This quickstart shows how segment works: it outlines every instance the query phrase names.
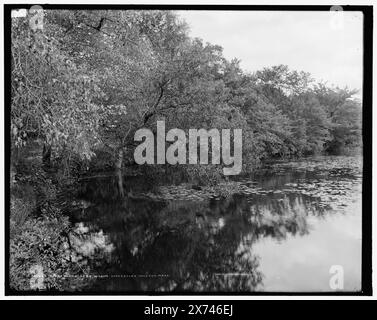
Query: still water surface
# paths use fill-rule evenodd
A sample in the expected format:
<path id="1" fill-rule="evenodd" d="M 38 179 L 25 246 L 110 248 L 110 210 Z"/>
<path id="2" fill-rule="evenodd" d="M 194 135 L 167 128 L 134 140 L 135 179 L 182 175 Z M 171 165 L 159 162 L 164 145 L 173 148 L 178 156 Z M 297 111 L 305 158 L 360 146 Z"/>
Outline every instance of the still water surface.
<path id="1" fill-rule="evenodd" d="M 252 175 L 239 177 L 231 183 L 237 187 L 236 193 L 224 198 L 202 188 L 193 188 L 186 183 L 168 184 L 162 183 L 151 191 L 142 193 L 134 191 L 131 197 L 121 200 L 116 197 L 116 183 L 110 179 L 90 179 L 82 183 L 81 189 L 83 207 L 72 214 L 72 218 L 76 225 L 76 235 L 73 242 L 78 252 L 77 259 L 86 260 L 91 266 L 93 277 L 83 290 L 120 291 L 134 292 L 147 291 L 249 292 L 258 291 L 278 292 L 311 291 L 332 291 L 329 285 L 331 265 L 341 265 L 344 270 L 344 291 L 361 290 L 361 191 L 362 175 L 361 158 L 351 157 L 318 157 L 297 161 L 272 163 Z M 146 189 L 151 185 L 144 181 Z"/>

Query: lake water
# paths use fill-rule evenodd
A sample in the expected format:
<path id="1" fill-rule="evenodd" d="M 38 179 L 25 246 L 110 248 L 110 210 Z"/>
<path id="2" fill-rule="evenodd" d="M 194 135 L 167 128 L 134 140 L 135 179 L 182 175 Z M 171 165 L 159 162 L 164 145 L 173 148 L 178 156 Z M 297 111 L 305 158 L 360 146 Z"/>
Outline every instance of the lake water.
<path id="1" fill-rule="evenodd" d="M 329 284 L 332 276 L 329 269 L 333 266 L 340 266 L 344 273 L 344 291 L 358 291 L 361 287 L 361 230 L 362 212 L 361 207 L 362 159 L 355 157 L 318 157 L 297 161 L 272 163 L 252 175 L 239 177 L 230 183 L 236 192 L 226 197 L 218 195 L 214 189 L 194 188 L 188 183 L 172 184 L 161 184 L 147 190 L 133 190 L 132 196 L 121 200 L 116 197 L 116 183 L 109 178 L 84 180 L 81 186 L 82 206 L 73 213 L 72 218 L 76 228 L 71 240 L 77 252 L 75 259 L 90 265 L 92 271 L 86 286 L 81 290 L 116 292 L 170 291 L 225 292 L 296 292 L 309 291 L 314 292 L 333 291 Z"/>

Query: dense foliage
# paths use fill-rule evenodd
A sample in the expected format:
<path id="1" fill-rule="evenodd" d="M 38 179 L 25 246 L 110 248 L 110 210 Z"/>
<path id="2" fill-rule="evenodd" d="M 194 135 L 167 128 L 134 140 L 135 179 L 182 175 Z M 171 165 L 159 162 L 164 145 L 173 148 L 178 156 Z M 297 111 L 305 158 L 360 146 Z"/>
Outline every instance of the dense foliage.
<path id="1" fill-rule="evenodd" d="M 289 70 L 287 66 L 281 65 L 264 69 L 251 74 L 243 71 L 237 60 L 228 61 L 223 57 L 222 48 L 188 36 L 187 27 L 173 12 L 157 11 L 62 11 L 44 11 L 43 30 L 31 30 L 28 19 L 16 18 L 12 23 L 12 136 L 15 146 L 22 146 L 31 137 L 38 137 L 51 146 L 57 157 L 74 154 L 83 159 L 89 159 L 95 156 L 95 151 L 105 151 L 114 156 L 119 149 L 131 151 L 133 147 L 133 134 L 138 128 L 148 126 L 154 128 L 156 119 L 164 118 L 170 128 L 244 128 L 244 163 L 251 163 L 265 158 L 309 155 L 326 151 L 334 153 L 360 145 L 361 105 L 351 98 L 355 91 L 346 89 L 332 88 L 314 82 L 308 73 Z"/>

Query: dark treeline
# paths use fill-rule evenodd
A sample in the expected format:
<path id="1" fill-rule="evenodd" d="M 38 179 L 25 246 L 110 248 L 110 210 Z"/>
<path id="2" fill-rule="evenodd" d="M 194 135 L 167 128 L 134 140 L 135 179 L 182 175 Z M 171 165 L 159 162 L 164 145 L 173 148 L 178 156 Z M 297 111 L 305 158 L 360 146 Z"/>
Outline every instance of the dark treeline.
<path id="1" fill-rule="evenodd" d="M 81 272 L 83 268 L 66 259 L 60 246 L 67 246 L 69 223 L 62 213 L 59 196 L 62 189 L 67 192 L 68 186 L 62 185 L 63 177 L 72 176 L 73 169 L 115 168 L 119 176 L 119 189 L 122 194 L 122 170 L 133 162 L 134 132 L 143 127 L 155 130 L 157 120 L 165 119 L 166 128 L 243 129 L 243 159 L 244 171 L 255 168 L 267 159 L 298 157 L 323 153 L 336 154 L 358 150 L 361 146 L 361 104 L 354 99 L 355 90 L 335 88 L 314 81 L 308 73 L 291 70 L 285 65 L 271 67 L 252 73 L 241 69 L 239 59 L 225 60 L 220 46 L 189 37 L 188 26 L 176 13 L 168 11 L 100 11 L 44 10 L 24 17 L 12 18 L 11 53 L 11 145 L 12 149 L 11 172 L 11 284 L 14 289 L 28 289 L 28 268 L 38 262 L 54 273 Z M 178 168 L 191 176 L 204 176 L 209 182 L 211 176 L 219 177 L 220 166 L 183 165 Z M 61 283 L 54 278 L 47 285 L 52 288 L 61 288 Z M 55 169 L 63 175 L 51 174 Z"/>
<path id="2" fill-rule="evenodd" d="M 293 71 L 284 65 L 274 66 L 250 74 L 242 70 L 237 59 L 229 61 L 223 57 L 222 48 L 188 36 L 188 27 L 174 12 L 160 11 L 44 11 L 41 29 L 32 30 L 28 18 L 14 19 L 12 27 L 12 146 L 22 147 L 32 138 L 38 138 L 44 145 L 44 162 L 59 159 L 63 163 L 68 159 L 91 160 L 100 154 L 108 154 L 115 166 L 121 167 L 124 158 L 132 160 L 134 144 L 133 139 L 135 131 L 142 127 L 155 128 L 156 119 L 165 119 L 168 128 L 242 128 L 244 139 L 244 164 L 254 166 L 262 160 L 272 158 L 312 155 L 324 152 L 337 154 L 360 146 L 361 126 L 361 105 L 351 98 L 357 91 L 347 89 L 331 88 L 312 79 L 309 73 Z"/>

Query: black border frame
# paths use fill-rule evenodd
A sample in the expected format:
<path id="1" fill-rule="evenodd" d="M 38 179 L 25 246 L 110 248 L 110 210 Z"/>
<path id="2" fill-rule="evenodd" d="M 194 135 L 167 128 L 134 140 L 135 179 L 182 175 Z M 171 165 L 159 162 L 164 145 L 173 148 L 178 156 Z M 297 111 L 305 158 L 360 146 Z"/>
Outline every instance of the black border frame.
<path id="1" fill-rule="evenodd" d="M 229 295 L 238 296 L 361 296 L 372 296 L 372 290 L 372 103 L 373 81 L 373 6 L 346 5 L 341 7 L 345 11 L 361 11 L 364 17 L 363 24 L 363 95 L 362 99 L 363 107 L 363 167 L 362 198 L 362 268 L 361 291 L 357 292 L 240 292 L 146 292 L 134 292 L 130 291 L 114 292 L 97 291 L 89 292 L 67 292 L 53 291 L 49 292 L 17 291 L 10 288 L 9 275 L 9 261 L 10 227 L 9 223 L 10 213 L 10 156 L 11 152 L 10 131 L 11 86 L 9 80 L 11 76 L 11 9 L 30 8 L 33 4 L 4 4 L 4 127 L 4 157 L 5 170 L 4 174 L 5 186 L 5 264 L 5 296 L 84 296 L 109 295 L 117 296 L 121 295 L 154 296 L 170 296 L 185 295 L 202 296 L 206 295 L 223 296 Z M 155 5 L 133 4 L 123 5 L 101 4 L 89 5 L 77 4 L 61 5 L 41 4 L 44 9 L 100 10 L 98 9 L 129 10 L 152 10 L 223 10 L 236 11 L 240 10 L 263 11 L 329 11 L 332 6 L 318 5 Z"/>

